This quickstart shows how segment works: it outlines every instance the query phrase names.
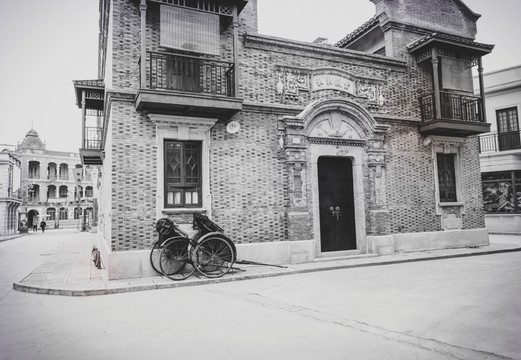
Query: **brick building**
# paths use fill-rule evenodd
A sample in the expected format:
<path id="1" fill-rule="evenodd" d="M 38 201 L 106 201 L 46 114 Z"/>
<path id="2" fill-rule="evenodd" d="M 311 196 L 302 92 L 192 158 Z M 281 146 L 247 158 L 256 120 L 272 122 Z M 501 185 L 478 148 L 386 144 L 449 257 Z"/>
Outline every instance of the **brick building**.
<path id="1" fill-rule="evenodd" d="M 97 216 L 93 216 L 96 209 L 95 200 L 95 189 L 93 185 L 96 175 L 97 167 L 93 172 L 88 166 L 83 166 L 78 153 L 47 150 L 45 143 L 40 139 L 39 134 L 32 128 L 16 148 L 16 153 L 21 165 L 21 191 L 23 204 L 27 212 L 27 224 L 31 226 L 45 220 L 49 229 L 58 228 L 78 228 L 85 224 L 87 227 L 96 226 Z"/>
<path id="2" fill-rule="evenodd" d="M 480 135 L 480 159 L 482 175 L 485 218 L 486 227 L 490 232 L 501 233 L 512 233 L 521 234 L 521 139 L 519 123 L 519 114 L 521 110 L 521 65 L 517 65 L 484 74 L 486 86 L 484 90 L 487 107 L 487 118 L 491 126 L 490 132 Z M 480 90 L 476 88 L 476 93 Z"/>
<path id="3" fill-rule="evenodd" d="M 258 34 L 256 1 L 122 0 L 100 0 L 99 79 L 74 81 L 84 126 L 81 154 L 83 163 L 101 167 L 99 229 L 104 243 L 99 245 L 108 263 L 110 279 L 152 274 L 147 254 L 157 236 L 153 225 L 158 218 L 169 216 L 188 227 L 193 210 L 202 211 L 223 227 L 236 244 L 239 258 L 272 262 L 300 262 L 326 257 L 488 244 L 488 234 L 484 228 L 477 134 L 490 130 L 484 116 L 482 97 L 473 95 L 471 67 L 477 65 L 482 83 L 481 58 L 494 48 L 474 41 L 478 16 L 460 0 L 405 1 L 375 0 L 375 16 L 335 45 L 298 42 Z"/>
<path id="4" fill-rule="evenodd" d="M 22 204 L 22 199 L 20 195 L 21 177 L 20 161 L 14 152 L 6 148 L 0 151 L 0 236 L 4 236 L 16 234 L 18 232 L 20 216 L 20 208 Z"/>

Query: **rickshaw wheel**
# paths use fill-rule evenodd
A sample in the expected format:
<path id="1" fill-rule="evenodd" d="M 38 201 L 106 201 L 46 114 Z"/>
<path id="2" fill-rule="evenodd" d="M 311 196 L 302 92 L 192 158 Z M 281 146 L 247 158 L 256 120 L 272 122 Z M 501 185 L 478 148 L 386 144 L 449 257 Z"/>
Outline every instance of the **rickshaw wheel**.
<path id="1" fill-rule="evenodd" d="M 235 260 L 235 253 L 233 245 L 225 238 L 218 236 L 211 236 L 201 240 L 196 246 L 193 255 L 192 253 L 193 262 L 197 271 L 206 277 L 213 278 L 221 277 L 230 271 Z"/>
<path id="2" fill-rule="evenodd" d="M 150 260 L 152 268 L 158 273 L 158 274 L 163 275 L 163 274 L 160 268 L 160 258 L 161 252 L 166 244 L 170 241 L 174 239 L 179 239 L 179 238 L 183 239 L 183 237 L 179 236 L 175 237 L 173 237 L 166 239 L 162 241 L 158 240 L 154 245 L 151 250 L 150 255 Z"/>
<path id="3" fill-rule="evenodd" d="M 173 280 L 183 280 L 192 275 L 195 269 L 191 260 L 188 249 L 190 244 L 188 239 L 181 237 L 166 241 L 161 253 L 159 263 L 162 274 Z"/>

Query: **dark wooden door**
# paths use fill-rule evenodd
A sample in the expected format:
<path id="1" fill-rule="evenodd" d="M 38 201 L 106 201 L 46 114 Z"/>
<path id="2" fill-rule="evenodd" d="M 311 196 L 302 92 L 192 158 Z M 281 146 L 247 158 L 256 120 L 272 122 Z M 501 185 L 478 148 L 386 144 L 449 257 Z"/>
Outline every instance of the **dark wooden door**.
<path id="1" fill-rule="evenodd" d="M 319 157 L 318 162 L 319 200 L 321 244 L 321 251 L 326 252 L 356 249 L 356 240 L 353 185 L 353 176 L 352 163 L 350 159 L 341 157 Z"/>

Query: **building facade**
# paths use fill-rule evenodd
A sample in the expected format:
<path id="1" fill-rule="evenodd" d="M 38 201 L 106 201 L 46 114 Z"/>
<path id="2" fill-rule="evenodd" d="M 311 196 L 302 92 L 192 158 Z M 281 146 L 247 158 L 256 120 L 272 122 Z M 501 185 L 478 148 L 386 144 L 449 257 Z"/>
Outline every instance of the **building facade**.
<path id="1" fill-rule="evenodd" d="M 95 212 L 94 182 L 97 174 L 88 167 L 82 165 L 78 153 L 65 152 L 48 150 L 36 131 L 31 129 L 23 140 L 16 148 L 16 152 L 21 164 L 21 172 L 23 201 L 27 211 L 27 221 L 30 231 L 34 225 L 39 226 L 42 220 L 46 221 L 47 229 L 60 228 L 77 228 L 82 229 L 84 225 L 89 228 L 96 225 L 97 219 Z"/>
<path id="2" fill-rule="evenodd" d="M 480 154 L 486 227 L 492 232 L 499 233 L 514 233 L 521 234 L 521 142 L 519 122 L 519 114 L 521 110 L 521 64 L 485 74 L 485 93 L 487 118 L 491 125 L 491 132 L 480 135 Z"/>
<path id="3" fill-rule="evenodd" d="M 147 254 L 157 237 L 153 224 L 159 218 L 167 216 L 188 228 L 194 211 L 202 211 L 219 224 L 236 244 L 239 258 L 267 262 L 304 262 L 319 258 L 366 253 L 378 253 L 489 244 L 483 214 L 477 134 L 490 131 L 483 113 L 482 94 L 474 97 L 471 68 L 477 66 L 482 79 L 481 60 L 494 46 L 474 42 L 478 17 L 460 0 L 407 1 L 375 0 L 376 16 L 334 45 L 298 42 L 257 34 L 257 1 L 100 0 L 99 79 L 74 81 L 77 103 L 81 109 L 84 128 L 81 161 L 101 168 L 99 230 L 103 240 L 100 246 L 112 279 L 153 274 Z"/>
<path id="4" fill-rule="evenodd" d="M 22 199 L 20 191 L 21 183 L 21 165 L 20 161 L 14 152 L 5 149 L 0 152 L 0 236 L 6 236 L 16 234 L 20 226 L 20 211 L 22 203 Z"/>

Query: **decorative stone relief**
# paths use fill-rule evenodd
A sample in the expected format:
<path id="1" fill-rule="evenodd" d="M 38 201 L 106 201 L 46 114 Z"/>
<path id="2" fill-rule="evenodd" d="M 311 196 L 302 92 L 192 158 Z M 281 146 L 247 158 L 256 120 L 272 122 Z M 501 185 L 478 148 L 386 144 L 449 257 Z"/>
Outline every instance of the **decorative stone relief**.
<path id="1" fill-rule="evenodd" d="M 277 82 L 275 88 L 281 102 L 296 101 L 302 103 L 306 101 L 300 92 L 314 92 L 326 90 L 335 90 L 361 98 L 365 98 L 371 103 L 383 105 L 385 100 L 382 94 L 382 85 L 386 81 L 381 79 L 361 77 L 353 75 L 346 71 L 340 69 L 330 68 L 307 69 L 299 68 L 293 68 L 285 66 L 277 66 Z"/>
<path id="2" fill-rule="evenodd" d="M 327 138 L 350 139 L 362 139 L 363 131 L 357 124 L 353 122 L 349 123 L 347 117 L 338 111 L 333 111 L 323 116 L 321 120 L 318 121 L 310 132 L 308 137 L 315 138 Z"/>
<path id="3" fill-rule="evenodd" d="M 288 100 L 298 100 L 301 102 L 305 101 L 301 97 L 300 91 L 309 91 L 310 85 L 309 72 L 305 70 L 298 69 L 284 68 L 280 67 L 277 71 L 277 82 L 276 86 L 277 94 L 280 98 L 282 103 Z"/>

